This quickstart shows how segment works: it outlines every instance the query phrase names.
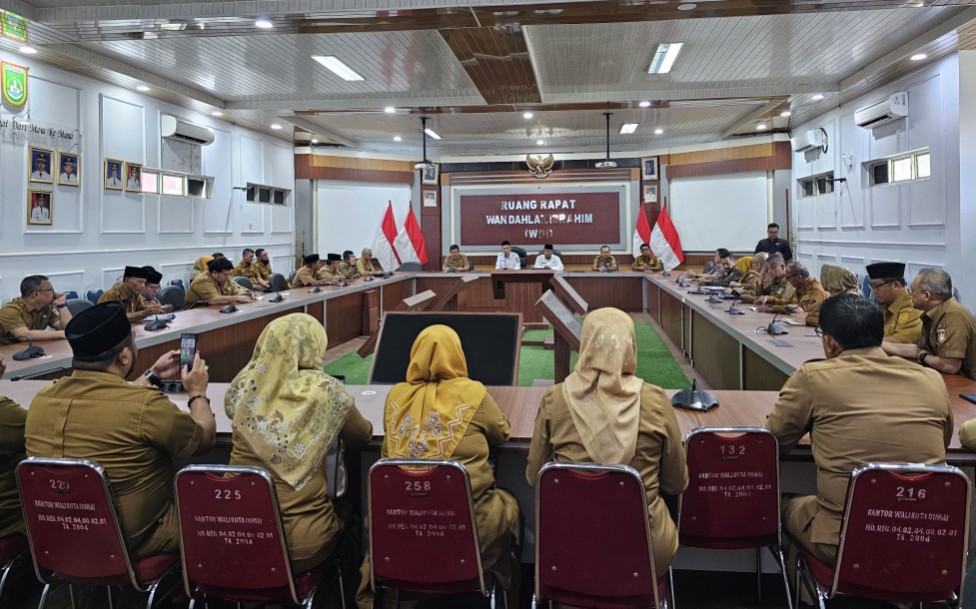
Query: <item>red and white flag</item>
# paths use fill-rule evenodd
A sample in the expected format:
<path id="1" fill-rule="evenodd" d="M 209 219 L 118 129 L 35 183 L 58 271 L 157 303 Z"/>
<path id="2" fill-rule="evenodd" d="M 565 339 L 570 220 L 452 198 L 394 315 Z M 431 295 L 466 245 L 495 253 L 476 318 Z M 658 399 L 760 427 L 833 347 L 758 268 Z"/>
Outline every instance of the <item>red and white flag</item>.
<path id="1" fill-rule="evenodd" d="M 389 202 L 386 212 L 376 234 L 372 248 L 373 252 L 373 257 L 377 259 L 384 270 L 394 270 L 399 267 L 401 262 L 394 245 L 397 238 L 397 232 L 395 218 L 393 212 L 392 202 Z"/>
<path id="2" fill-rule="evenodd" d="M 663 208 L 651 233 L 650 244 L 653 253 L 660 259 L 665 270 L 670 271 L 684 261 L 680 239 L 666 208 Z"/>
<path id="3" fill-rule="evenodd" d="M 636 258 L 640 256 L 640 248 L 642 244 L 647 243 L 649 244 L 651 239 L 651 228 L 647 219 L 644 203 L 642 201 L 640 208 L 635 230 L 633 236 L 632 254 Z"/>
<path id="4" fill-rule="evenodd" d="M 418 262 L 425 265 L 428 262 L 425 241 L 419 224 L 416 219 L 412 206 L 410 206 L 403 226 L 397 235 L 394 244 L 395 249 L 399 256 L 401 265 L 407 262 Z"/>

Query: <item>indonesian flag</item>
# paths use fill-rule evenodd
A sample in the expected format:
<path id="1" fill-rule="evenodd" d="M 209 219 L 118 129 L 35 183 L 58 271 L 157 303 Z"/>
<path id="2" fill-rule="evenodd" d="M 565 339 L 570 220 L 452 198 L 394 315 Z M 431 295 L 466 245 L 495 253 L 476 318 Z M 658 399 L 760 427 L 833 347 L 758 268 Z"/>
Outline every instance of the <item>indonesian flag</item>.
<path id="1" fill-rule="evenodd" d="M 651 233 L 650 244 L 653 253 L 660 259 L 665 270 L 670 271 L 684 261 L 681 243 L 677 232 L 671 220 L 666 208 L 663 208 Z"/>
<path id="2" fill-rule="evenodd" d="M 416 219 L 411 205 L 408 209 L 407 216 L 402 227 L 397 235 L 394 243 L 395 249 L 399 256 L 401 265 L 407 262 L 418 262 L 421 264 L 426 264 L 428 260 L 425 243 L 420 226 Z"/>
<path id="3" fill-rule="evenodd" d="M 372 249 L 374 258 L 378 260 L 383 269 L 388 270 L 392 270 L 396 268 L 400 265 L 400 259 L 395 248 L 394 243 L 397 238 L 396 224 L 393 212 L 392 202 L 390 201 L 382 222 L 377 231 Z"/>
<path id="4" fill-rule="evenodd" d="M 633 236 L 633 242 L 632 251 L 635 258 L 640 257 L 640 248 L 643 243 L 650 243 L 651 237 L 651 228 L 647 219 L 643 201 L 640 205 L 639 214 Z"/>

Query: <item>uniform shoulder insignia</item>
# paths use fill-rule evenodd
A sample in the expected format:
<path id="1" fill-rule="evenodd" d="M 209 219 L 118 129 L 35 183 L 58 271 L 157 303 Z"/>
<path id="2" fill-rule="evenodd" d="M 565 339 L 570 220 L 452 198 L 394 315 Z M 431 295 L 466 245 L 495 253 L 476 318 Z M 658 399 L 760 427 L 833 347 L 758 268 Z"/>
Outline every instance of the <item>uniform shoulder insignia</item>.
<path id="1" fill-rule="evenodd" d="M 898 315 L 897 319 L 899 323 L 903 323 L 909 321 L 912 314 L 912 311 L 909 309 L 903 309 Z"/>
<path id="2" fill-rule="evenodd" d="M 947 337 L 946 330 L 944 327 L 937 327 L 936 334 L 937 340 L 940 344 L 945 342 Z"/>

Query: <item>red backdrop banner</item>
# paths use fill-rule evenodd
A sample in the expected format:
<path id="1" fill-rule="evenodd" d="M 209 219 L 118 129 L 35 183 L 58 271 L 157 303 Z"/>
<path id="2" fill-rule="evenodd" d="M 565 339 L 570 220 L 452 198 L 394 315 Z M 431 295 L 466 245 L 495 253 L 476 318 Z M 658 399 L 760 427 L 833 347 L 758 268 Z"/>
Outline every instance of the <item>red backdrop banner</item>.
<path id="1" fill-rule="evenodd" d="M 604 192 L 600 193 L 573 193 L 461 195 L 459 200 L 461 239 L 461 246 L 497 245 L 506 239 L 517 245 L 536 243 L 597 245 L 620 242 L 621 192 Z"/>

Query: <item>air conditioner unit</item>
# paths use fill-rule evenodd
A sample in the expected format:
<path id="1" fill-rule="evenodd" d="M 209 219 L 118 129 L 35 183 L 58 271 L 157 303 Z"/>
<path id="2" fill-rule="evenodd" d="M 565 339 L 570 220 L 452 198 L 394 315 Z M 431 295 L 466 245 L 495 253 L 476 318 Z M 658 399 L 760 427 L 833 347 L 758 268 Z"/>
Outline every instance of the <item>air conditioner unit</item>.
<path id="1" fill-rule="evenodd" d="M 197 125 L 184 121 L 173 116 L 165 114 L 161 116 L 161 137 L 173 139 L 190 143 L 197 145 L 209 145 L 214 141 L 215 137 L 214 131 L 207 127 Z"/>
<path id="2" fill-rule="evenodd" d="M 792 150 L 797 153 L 818 149 L 823 149 L 825 139 L 823 130 L 819 129 L 813 129 L 801 133 L 791 139 Z"/>
<path id="3" fill-rule="evenodd" d="M 907 117 L 909 112 L 908 97 L 908 92 L 899 92 L 891 95 L 888 99 L 854 111 L 854 119 L 858 127 L 870 129 Z"/>

